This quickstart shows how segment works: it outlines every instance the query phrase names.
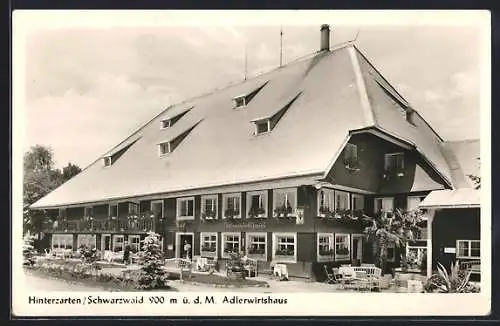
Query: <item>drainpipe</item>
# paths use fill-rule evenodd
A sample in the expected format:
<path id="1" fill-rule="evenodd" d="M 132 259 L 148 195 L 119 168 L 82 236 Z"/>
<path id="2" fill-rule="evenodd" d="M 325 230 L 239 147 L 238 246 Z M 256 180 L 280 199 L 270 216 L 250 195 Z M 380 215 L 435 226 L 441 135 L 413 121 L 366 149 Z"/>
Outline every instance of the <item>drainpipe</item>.
<path id="1" fill-rule="evenodd" d="M 435 214 L 435 209 L 431 209 L 427 212 L 429 212 L 427 224 L 427 273 L 426 273 L 429 278 L 432 274 L 432 249 L 433 245 L 432 242 L 433 222 Z"/>

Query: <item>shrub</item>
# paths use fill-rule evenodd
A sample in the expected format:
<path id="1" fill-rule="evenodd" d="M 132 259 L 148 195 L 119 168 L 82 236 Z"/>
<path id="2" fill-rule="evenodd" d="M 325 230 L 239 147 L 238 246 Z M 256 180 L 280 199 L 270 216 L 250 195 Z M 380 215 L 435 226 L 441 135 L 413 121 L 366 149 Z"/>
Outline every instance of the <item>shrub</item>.
<path id="1" fill-rule="evenodd" d="M 438 263 L 438 274 L 434 274 L 429 278 L 424 286 L 424 292 L 450 293 L 462 293 L 479 292 L 479 289 L 469 284 L 470 274 L 471 276 L 471 271 L 467 271 L 459 270 L 459 260 L 455 264 L 451 263 L 451 274 L 449 274 L 442 264 Z"/>
<path id="2" fill-rule="evenodd" d="M 142 258 L 142 262 L 141 273 L 138 279 L 138 288 L 142 289 L 146 289 L 167 288 L 167 282 L 165 272 L 162 268 L 163 264 L 162 253 L 160 248 L 159 235 L 151 231 L 144 240 L 143 250 L 144 254 Z"/>

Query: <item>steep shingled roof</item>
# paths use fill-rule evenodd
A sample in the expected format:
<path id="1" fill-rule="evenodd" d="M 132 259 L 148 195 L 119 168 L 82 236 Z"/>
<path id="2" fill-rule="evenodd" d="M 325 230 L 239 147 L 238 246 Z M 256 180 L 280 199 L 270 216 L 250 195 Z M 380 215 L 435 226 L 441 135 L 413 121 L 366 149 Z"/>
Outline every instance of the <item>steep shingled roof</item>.
<path id="1" fill-rule="evenodd" d="M 439 148 L 440 138 L 431 131 L 425 122 L 418 122 L 416 126 L 409 126 L 403 115 L 384 98 L 374 84 L 375 70 L 352 44 L 348 43 L 330 52 L 319 52 L 315 55 L 229 87 L 172 106 L 149 122 L 122 143 L 132 143 L 112 166 L 105 168 L 99 159 L 79 174 L 34 204 L 31 208 L 45 208 L 162 193 L 298 176 L 323 175 L 342 148 L 351 130 L 369 127 L 379 127 L 412 143 L 428 160 L 443 177 L 449 180 L 449 169 Z M 282 117 L 271 133 L 254 137 L 252 120 L 273 114 L 298 93 L 302 93 Z M 188 129 L 201 120 L 172 153 L 159 158 L 157 147 L 158 142 L 170 139 Z M 268 82 L 243 109 L 233 109 L 233 97 L 249 93 Z M 160 129 L 161 120 L 183 112 L 188 108 L 192 108 L 170 128 Z"/>

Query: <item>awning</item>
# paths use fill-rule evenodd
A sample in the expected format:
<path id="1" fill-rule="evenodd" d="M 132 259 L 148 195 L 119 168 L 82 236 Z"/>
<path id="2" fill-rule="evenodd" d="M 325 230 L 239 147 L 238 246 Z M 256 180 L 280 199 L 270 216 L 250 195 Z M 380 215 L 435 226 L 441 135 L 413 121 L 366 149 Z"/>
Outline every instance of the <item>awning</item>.
<path id="1" fill-rule="evenodd" d="M 419 208 L 426 209 L 460 208 L 480 208 L 480 191 L 472 188 L 458 188 L 460 189 L 448 190 L 439 190 L 433 191 L 420 203 Z"/>

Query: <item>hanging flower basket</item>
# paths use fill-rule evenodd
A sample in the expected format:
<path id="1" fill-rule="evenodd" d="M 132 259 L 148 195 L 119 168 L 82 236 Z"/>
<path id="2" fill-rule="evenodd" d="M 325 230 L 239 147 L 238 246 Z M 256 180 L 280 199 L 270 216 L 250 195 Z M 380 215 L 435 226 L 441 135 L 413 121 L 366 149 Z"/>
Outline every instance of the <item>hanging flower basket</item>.
<path id="1" fill-rule="evenodd" d="M 265 214 L 265 209 L 263 207 L 255 208 L 252 207 L 248 213 L 248 216 L 251 218 L 261 218 L 265 217 L 261 215 Z"/>

